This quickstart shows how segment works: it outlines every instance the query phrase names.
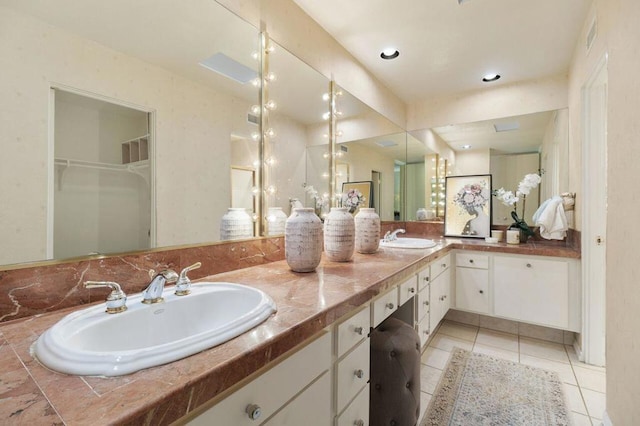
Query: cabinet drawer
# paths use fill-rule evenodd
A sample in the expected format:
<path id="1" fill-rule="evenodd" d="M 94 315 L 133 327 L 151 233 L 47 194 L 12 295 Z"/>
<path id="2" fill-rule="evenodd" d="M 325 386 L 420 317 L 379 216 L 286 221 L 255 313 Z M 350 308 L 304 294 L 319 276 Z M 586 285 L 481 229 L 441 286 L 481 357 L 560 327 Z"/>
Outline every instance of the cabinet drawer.
<path id="1" fill-rule="evenodd" d="M 414 276 L 409 279 L 403 283 L 399 287 L 398 302 L 398 306 L 402 306 L 406 302 L 412 297 L 416 295 L 417 291 L 417 276 Z"/>
<path id="2" fill-rule="evenodd" d="M 311 419 L 313 419 L 313 424 L 331 426 L 331 373 L 325 372 L 319 379 L 306 389 L 267 422 L 262 425 L 277 426 L 297 426 L 306 424 Z"/>
<path id="3" fill-rule="evenodd" d="M 336 376 L 337 388 L 337 412 L 341 412 L 348 403 L 367 383 L 369 379 L 370 361 L 370 343 L 368 338 L 342 360 L 338 362 Z"/>
<path id="4" fill-rule="evenodd" d="M 430 274 L 430 278 L 432 281 L 445 271 L 449 269 L 451 261 L 451 256 L 452 255 L 448 254 L 443 257 L 431 263 L 430 267 L 431 269 Z"/>
<path id="5" fill-rule="evenodd" d="M 398 299 L 398 291 L 396 287 L 395 287 L 374 301 L 372 305 L 372 327 L 375 328 L 376 327 L 397 309 Z"/>
<path id="6" fill-rule="evenodd" d="M 251 419 L 247 413 L 247 408 L 252 405 L 259 407 L 260 414 L 257 420 L 262 421 L 272 415 L 316 378 L 329 369 L 331 364 L 331 333 L 326 333 L 320 337 L 258 377 L 188 423 L 192 425 L 204 425 L 208 426 L 217 425 L 252 426 L 259 422 Z"/>
<path id="7" fill-rule="evenodd" d="M 371 320 L 370 315 L 370 309 L 368 305 L 367 307 L 338 325 L 337 330 L 337 354 L 338 358 L 342 357 L 343 355 L 358 343 L 368 336 L 370 329 Z"/>
<path id="8" fill-rule="evenodd" d="M 418 286 L 420 292 L 422 290 L 429 285 L 430 281 L 430 267 L 427 267 L 422 270 L 418 272 Z"/>
<path id="9" fill-rule="evenodd" d="M 417 325 L 417 331 L 419 335 L 420 341 L 421 346 L 424 346 L 429 338 L 431 330 L 430 329 L 429 315 L 426 315 Z"/>
<path id="10" fill-rule="evenodd" d="M 429 288 L 427 287 L 420 291 L 416 300 L 416 317 L 418 321 L 422 320 L 429 312 Z"/>
<path id="11" fill-rule="evenodd" d="M 369 425 L 369 398 L 370 394 L 369 389 L 369 384 L 362 390 L 358 395 L 338 418 L 336 422 L 336 426 Z"/>
<path id="12" fill-rule="evenodd" d="M 455 257 L 456 261 L 456 266 L 460 267 L 464 267 L 482 269 L 488 269 L 489 260 L 489 256 L 484 254 L 472 253 L 456 253 Z"/>

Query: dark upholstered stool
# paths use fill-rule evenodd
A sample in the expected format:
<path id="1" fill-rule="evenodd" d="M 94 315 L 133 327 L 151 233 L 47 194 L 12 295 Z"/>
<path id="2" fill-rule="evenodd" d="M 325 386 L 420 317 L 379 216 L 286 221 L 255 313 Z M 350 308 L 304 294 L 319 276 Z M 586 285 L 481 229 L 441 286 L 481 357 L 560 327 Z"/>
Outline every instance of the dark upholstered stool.
<path id="1" fill-rule="evenodd" d="M 420 413 L 420 345 L 418 333 L 410 326 L 399 319 L 389 318 L 371 332 L 370 339 L 371 348 L 370 367 L 370 426 L 416 426 Z"/>

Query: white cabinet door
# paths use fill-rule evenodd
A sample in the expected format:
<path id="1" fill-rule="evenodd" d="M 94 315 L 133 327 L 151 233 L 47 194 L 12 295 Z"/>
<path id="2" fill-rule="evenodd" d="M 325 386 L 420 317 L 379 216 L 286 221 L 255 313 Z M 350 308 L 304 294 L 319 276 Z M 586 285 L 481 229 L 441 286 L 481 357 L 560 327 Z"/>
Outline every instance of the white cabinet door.
<path id="1" fill-rule="evenodd" d="M 308 420 L 313 418 L 313 424 L 320 426 L 322 425 L 331 426 L 331 374 L 327 371 L 321 377 L 274 416 L 262 425 L 275 426 L 297 426 L 307 424 Z"/>
<path id="2" fill-rule="evenodd" d="M 495 256 L 494 261 L 494 311 L 495 315 L 522 321 L 566 329 L 569 325 L 569 268 L 568 261 L 560 260 L 551 260 L 525 256 L 517 257 Z"/>
<path id="3" fill-rule="evenodd" d="M 456 293 L 456 307 L 460 309 L 472 311 L 487 314 L 489 313 L 489 271 L 486 269 L 477 269 L 462 267 L 456 267 L 456 281 L 455 285 Z"/>
<path id="4" fill-rule="evenodd" d="M 450 285 L 451 281 L 449 272 L 448 270 L 438 275 L 438 277 L 432 280 L 430 287 L 431 290 L 430 295 L 430 323 L 431 329 L 435 329 L 450 307 L 451 296 Z"/>

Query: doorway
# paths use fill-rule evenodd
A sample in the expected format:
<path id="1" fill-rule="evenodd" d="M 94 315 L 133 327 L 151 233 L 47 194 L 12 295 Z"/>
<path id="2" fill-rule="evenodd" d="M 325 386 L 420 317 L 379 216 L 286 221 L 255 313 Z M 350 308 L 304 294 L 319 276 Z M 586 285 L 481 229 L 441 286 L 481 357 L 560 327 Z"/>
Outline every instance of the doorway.
<path id="1" fill-rule="evenodd" d="M 153 146 L 151 127 L 152 118 L 150 112 L 132 108 L 101 98 L 69 89 L 51 88 L 51 120 L 52 124 L 50 148 L 52 168 L 49 200 L 48 257 L 57 259 L 96 254 L 126 252 L 151 248 L 155 237 L 152 225 L 153 217 L 152 182 L 150 169 Z"/>
<path id="2" fill-rule="evenodd" d="M 375 171 L 372 170 L 371 175 L 371 179 L 373 184 L 372 187 L 372 199 L 370 205 L 375 208 L 376 213 L 377 211 L 378 216 L 382 217 L 382 215 L 380 199 L 382 180 L 381 172 Z"/>

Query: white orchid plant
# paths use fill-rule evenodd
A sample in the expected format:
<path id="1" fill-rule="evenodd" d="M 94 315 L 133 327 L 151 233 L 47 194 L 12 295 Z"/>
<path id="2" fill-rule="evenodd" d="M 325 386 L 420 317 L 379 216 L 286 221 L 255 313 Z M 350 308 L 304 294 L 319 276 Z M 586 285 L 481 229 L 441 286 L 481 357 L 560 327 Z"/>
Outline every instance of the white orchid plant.
<path id="1" fill-rule="evenodd" d="M 519 184 L 516 192 L 508 191 L 503 188 L 498 189 L 493 191 L 493 195 L 505 205 L 513 208 L 511 215 L 515 222 L 510 226 L 521 229 L 529 236 L 533 236 L 534 232 L 529 228 L 524 219 L 526 203 L 526 196 L 530 194 L 532 190 L 536 188 L 541 183 L 541 177 L 537 174 L 527 174 Z M 520 200 L 522 201 L 522 219 L 518 218 L 517 205 Z"/>
<path id="2" fill-rule="evenodd" d="M 305 191 L 310 198 L 313 199 L 314 208 L 319 217 L 321 217 L 323 210 L 329 203 L 329 198 L 327 194 L 320 195 L 316 189 L 313 186 L 304 184 Z"/>

